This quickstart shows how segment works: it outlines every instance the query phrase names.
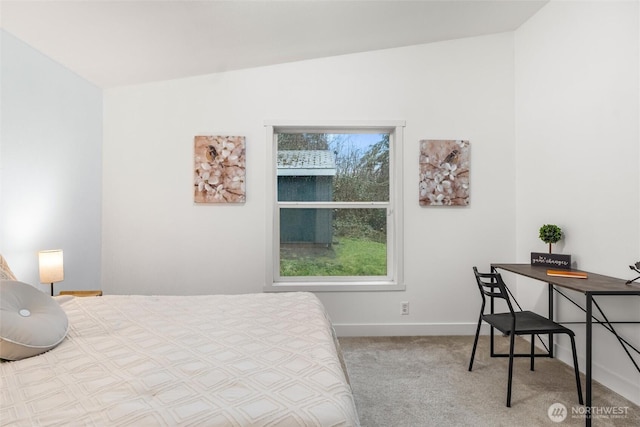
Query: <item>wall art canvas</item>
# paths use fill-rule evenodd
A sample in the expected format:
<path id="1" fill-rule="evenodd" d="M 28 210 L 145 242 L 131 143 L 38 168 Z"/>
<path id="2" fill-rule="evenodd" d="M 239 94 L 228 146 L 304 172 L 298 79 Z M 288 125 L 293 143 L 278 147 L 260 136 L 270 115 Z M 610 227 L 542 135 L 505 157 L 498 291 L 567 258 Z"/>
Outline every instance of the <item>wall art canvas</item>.
<path id="1" fill-rule="evenodd" d="M 195 136 L 194 141 L 194 202 L 199 203 L 244 203 L 246 199 L 245 190 L 245 136 Z"/>
<path id="2" fill-rule="evenodd" d="M 469 157 L 470 145 L 468 140 L 421 140 L 419 163 L 420 170 L 419 183 L 419 203 L 423 206 L 465 206 L 469 204 Z"/>

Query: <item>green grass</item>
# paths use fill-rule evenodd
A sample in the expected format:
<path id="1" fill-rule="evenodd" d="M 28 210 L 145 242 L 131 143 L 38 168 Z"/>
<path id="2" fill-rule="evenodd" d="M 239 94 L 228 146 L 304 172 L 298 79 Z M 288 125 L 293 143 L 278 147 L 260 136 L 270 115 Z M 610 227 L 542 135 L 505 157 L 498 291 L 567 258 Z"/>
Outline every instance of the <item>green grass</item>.
<path id="1" fill-rule="evenodd" d="M 287 251 L 281 250 L 281 276 L 386 276 L 386 244 L 364 239 L 346 238 L 338 238 L 338 243 L 325 250 L 298 248 L 294 251 Z"/>

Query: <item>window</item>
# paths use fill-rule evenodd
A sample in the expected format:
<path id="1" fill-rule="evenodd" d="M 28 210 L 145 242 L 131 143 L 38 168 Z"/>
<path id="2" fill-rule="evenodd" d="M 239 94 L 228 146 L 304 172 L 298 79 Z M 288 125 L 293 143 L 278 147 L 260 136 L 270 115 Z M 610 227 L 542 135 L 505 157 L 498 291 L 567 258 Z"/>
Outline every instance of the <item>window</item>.
<path id="1" fill-rule="evenodd" d="M 270 177 L 268 185 L 269 204 L 266 290 L 322 290 L 404 290 L 402 279 L 402 230 L 401 173 L 398 163 L 401 156 L 403 123 L 394 122 L 369 125 L 360 124 L 335 126 L 313 125 L 267 124 L 267 139 L 270 143 Z"/>

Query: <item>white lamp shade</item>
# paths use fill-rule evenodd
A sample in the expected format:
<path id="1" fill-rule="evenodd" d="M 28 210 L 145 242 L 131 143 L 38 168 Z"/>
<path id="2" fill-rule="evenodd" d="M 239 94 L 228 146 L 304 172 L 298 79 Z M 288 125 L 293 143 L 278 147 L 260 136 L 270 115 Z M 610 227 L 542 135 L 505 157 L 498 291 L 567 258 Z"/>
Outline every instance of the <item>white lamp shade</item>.
<path id="1" fill-rule="evenodd" d="M 39 265 L 40 283 L 55 283 L 64 280 L 63 254 L 63 250 L 48 250 L 38 252 L 39 258 Z"/>

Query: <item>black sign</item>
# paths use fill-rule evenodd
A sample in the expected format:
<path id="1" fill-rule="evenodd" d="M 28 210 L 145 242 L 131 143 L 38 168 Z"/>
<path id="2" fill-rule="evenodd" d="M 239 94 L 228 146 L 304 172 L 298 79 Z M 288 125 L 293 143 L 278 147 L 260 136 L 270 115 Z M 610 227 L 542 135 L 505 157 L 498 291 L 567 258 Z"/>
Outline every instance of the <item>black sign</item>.
<path id="1" fill-rule="evenodd" d="M 531 266 L 542 266 L 563 269 L 571 269 L 571 255 L 531 252 Z"/>

